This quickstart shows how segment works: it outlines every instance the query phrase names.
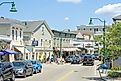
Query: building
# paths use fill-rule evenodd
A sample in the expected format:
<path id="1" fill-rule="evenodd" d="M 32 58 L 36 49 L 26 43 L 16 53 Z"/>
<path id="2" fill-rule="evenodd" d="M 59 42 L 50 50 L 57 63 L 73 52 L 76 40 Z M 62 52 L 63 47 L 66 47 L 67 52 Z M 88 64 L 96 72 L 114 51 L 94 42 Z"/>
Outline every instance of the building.
<path id="1" fill-rule="evenodd" d="M 103 35 L 103 30 L 104 26 L 94 25 L 79 25 L 81 26 L 77 26 L 77 30 L 75 31 L 71 31 L 77 33 L 77 35 L 75 39 L 73 41 L 73 45 L 76 47 L 84 48 L 87 49 L 87 53 L 98 53 L 99 52 L 99 48 L 100 48 L 103 46 L 101 45 L 97 42 L 94 40 L 94 36 L 99 35 Z"/>
<path id="2" fill-rule="evenodd" d="M 74 38 L 75 40 L 76 34 L 74 33 L 62 31 L 52 30 L 53 34 L 54 34 L 53 41 L 53 49 L 56 56 L 59 57 L 61 56 L 65 57 L 71 54 L 76 54 L 81 51 L 81 50 L 73 46 L 73 44 L 71 42 Z"/>
<path id="3" fill-rule="evenodd" d="M 20 22 L 20 21 L 12 19 L 1 17 L 0 20 L 0 40 L 3 41 L 4 41 L 4 45 L 3 44 L 0 46 L 4 46 L 5 44 L 6 47 L 1 48 L 4 49 L 9 49 L 14 50 L 20 53 L 21 54 L 13 55 L 14 54 L 8 55 L 4 55 L 6 56 L 6 60 L 11 61 L 13 61 L 19 58 L 21 58 L 24 53 L 24 49 L 23 40 L 22 41 L 23 37 L 23 26 Z"/>
<path id="4" fill-rule="evenodd" d="M 113 18 L 112 17 L 114 24 L 121 22 L 121 15 L 119 15 L 117 16 Z"/>
<path id="5" fill-rule="evenodd" d="M 23 41 L 24 39 L 25 50 L 25 54 L 24 58 L 27 59 L 34 59 L 41 60 L 46 59 L 49 55 L 53 54 L 53 48 L 52 44 L 53 34 L 51 30 L 45 20 L 41 20 L 39 21 L 23 21 L 24 26 L 25 26 L 24 30 L 23 34 L 24 32 Z"/>

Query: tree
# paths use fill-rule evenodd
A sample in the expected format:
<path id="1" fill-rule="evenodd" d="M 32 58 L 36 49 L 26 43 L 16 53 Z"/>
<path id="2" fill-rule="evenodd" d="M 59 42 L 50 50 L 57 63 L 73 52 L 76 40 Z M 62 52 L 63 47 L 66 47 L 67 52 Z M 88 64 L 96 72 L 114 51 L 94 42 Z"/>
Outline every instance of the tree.
<path id="1" fill-rule="evenodd" d="M 101 48 L 100 53 L 106 57 L 109 57 L 110 56 L 112 60 L 112 65 L 113 67 L 113 62 L 117 57 L 118 56 L 120 55 L 121 49 L 121 23 L 117 23 L 117 24 L 111 26 L 113 27 L 109 27 L 105 33 L 105 41 L 103 39 L 103 36 L 98 36 L 94 37 L 95 41 L 97 41 L 102 44 L 104 44 L 104 41 L 105 43 L 105 51 L 104 53 L 104 48 Z"/>

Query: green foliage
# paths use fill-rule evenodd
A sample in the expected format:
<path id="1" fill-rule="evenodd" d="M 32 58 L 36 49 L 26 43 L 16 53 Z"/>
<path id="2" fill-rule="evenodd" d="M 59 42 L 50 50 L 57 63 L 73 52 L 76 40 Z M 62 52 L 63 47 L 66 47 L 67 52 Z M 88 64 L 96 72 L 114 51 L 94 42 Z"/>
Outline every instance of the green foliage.
<path id="1" fill-rule="evenodd" d="M 111 68 L 111 70 L 116 71 L 117 71 L 121 70 L 121 66 L 115 66 Z"/>
<path id="2" fill-rule="evenodd" d="M 118 23 L 116 24 L 111 27 L 107 29 L 106 28 L 105 36 L 105 40 L 103 40 L 103 36 L 98 36 L 94 37 L 95 41 L 96 41 L 102 44 L 105 44 L 105 48 L 106 46 L 105 50 L 104 48 L 100 49 L 100 51 L 101 55 L 108 56 L 106 55 L 113 57 L 111 58 L 116 59 L 117 55 L 121 53 L 119 53 L 121 50 L 121 23 Z"/>
<path id="3" fill-rule="evenodd" d="M 120 77 L 120 73 L 113 71 L 109 71 L 108 74 L 109 77 L 114 77 L 112 78 Z"/>

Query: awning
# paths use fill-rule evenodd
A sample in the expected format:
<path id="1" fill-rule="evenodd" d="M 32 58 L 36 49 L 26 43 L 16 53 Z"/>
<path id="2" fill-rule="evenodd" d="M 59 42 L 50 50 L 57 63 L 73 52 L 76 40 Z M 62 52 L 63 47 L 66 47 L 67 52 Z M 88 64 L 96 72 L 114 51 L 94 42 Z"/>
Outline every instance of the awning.
<path id="1" fill-rule="evenodd" d="M 80 49 L 76 48 L 62 48 L 62 51 L 71 51 L 69 52 L 74 51 L 82 51 Z M 60 51 L 60 48 L 58 48 L 56 49 Z"/>
<path id="2" fill-rule="evenodd" d="M 25 49 L 25 53 L 29 53 L 31 52 L 27 49 Z"/>
<path id="3" fill-rule="evenodd" d="M 1 52 L 3 52 L 5 54 L 19 54 L 19 53 L 13 50 L 7 49 L 3 50 L 0 51 Z"/>
<path id="4" fill-rule="evenodd" d="M 14 50 L 18 52 L 20 52 L 24 54 L 24 47 L 15 47 Z"/>

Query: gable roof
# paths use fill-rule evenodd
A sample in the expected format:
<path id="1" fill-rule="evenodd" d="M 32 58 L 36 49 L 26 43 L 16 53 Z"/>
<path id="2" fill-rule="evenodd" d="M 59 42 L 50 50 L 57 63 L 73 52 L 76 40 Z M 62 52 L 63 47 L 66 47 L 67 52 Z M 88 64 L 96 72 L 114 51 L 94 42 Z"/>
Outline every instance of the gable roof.
<path id="1" fill-rule="evenodd" d="M 121 20 L 121 15 L 119 15 L 115 17 L 114 16 L 113 20 Z"/>
<path id="2" fill-rule="evenodd" d="M 33 33 L 37 31 L 41 26 L 42 25 L 44 24 L 47 29 L 52 36 L 53 34 L 51 30 L 45 20 L 40 20 L 38 21 L 25 21 L 21 22 L 25 25 L 25 29 L 24 27 L 23 32 L 29 32 Z"/>

